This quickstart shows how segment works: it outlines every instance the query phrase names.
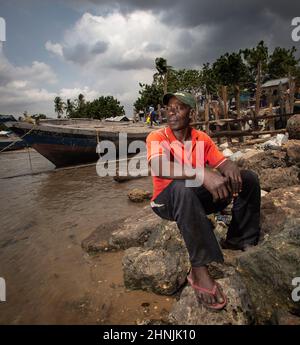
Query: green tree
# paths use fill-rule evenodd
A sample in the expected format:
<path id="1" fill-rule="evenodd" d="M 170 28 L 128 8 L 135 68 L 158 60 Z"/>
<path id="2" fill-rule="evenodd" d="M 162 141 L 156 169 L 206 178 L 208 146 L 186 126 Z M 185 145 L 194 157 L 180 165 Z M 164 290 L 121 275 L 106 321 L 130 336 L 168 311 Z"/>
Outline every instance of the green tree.
<path id="1" fill-rule="evenodd" d="M 256 47 L 250 49 L 246 49 L 242 51 L 245 61 L 249 68 L 252 78 L 255 78 L 256 84 L 256 88 L 255 99 L 256 97 L 255 113 L 256 117 L 258 115 L 260 102 L 261 90 L 261 85 L 262 81 L 266 78 L 268 67 L 268 60 L 269 56 L 268 52 L 268 48 L 265 44 L 264 41 L 260 41 Z"/>
<path id="2" fill-rule="evenodd" d="M 83 111 L 85 104 L 85 100 L 84 95 L 80 93 L 78 96 L 77 101 L 77 110 L 80 111 L 78 112 Z"/>
<path id="3" fill-rule="evenodd" d="M 179 90 L 189 92 L 195 95 L 201 90 L 201 74 L 200 70 L 190 69 L 182 69 L 178 70 L 173 70 L 170 72 L 168 85 L 168 89 L 170 92 L 174 92 Z"/>
<path id="4" fill-rule="evenodd" d="M 61 98 L 62 97 L 57 96 L 57 98 L 56 96 L 54 100 L 55 108 L 55 112 L 57 113 L 57 117 L 60 118 L 61 118 L 62 115 L 64 110 L 64 104 Z"/>
<path id="5" fill-rule="evenodd" d="M 155 83 L 158 84 L 162 84 L 163 86 L 163 92 L 164 94 L 168 92 L 168 79 L 169 75 L 173 68 L 167 64 L 167 60 L 161 57 L 159 57 L 155 59 L 155 64 L 157 72 L 154 74 L 153 78 Z"/>
<path id="6" fill-rule="evenodd" d="M 154 83 L 150 84 L 152 85 L 139 83 L 141 89 L 139 92 L 139 98 L 135 101 L 134 106 L 134 107 L 137 112 L 140 110 L 147 111 L 148 107 L 152 105 L 156 106 L 162 102 L 163 91 L 161 83 L 160 86 Z"/>
<path id="7" fill-rule="evenodd" d="M 112 96 L 102 96 L 92 101 L 82 102 L 81 105 L 76 108 L 73 112 L 72 117 L 84 117 L 98 119 L 103 119 L 109 117 L 113 117 L 123 115 L 125 114 L 124 108 L 117 99 Z"/>
<path id="8" fill-rule="evenodd" d="M 241 51 L 238 53 L 227 53 L 218 58 L 214 64 L 213 63 L 213 68 L 215 73 L 216 79 L 221 85 L 231 87 L 235 96 L 236 101 L 236 105 L 238 116 L 240 115 L 240 87 L 248 81 L 250 77 L 249 70 L 243 60 Z"/>
<path id="9" fill-rule="evenodd" d="M 210 64 L 208 63 L 204 63 L 201 72 L 201 87 L 203 92 L 206 96 L 207 97 L 211 95 L 217 95 L 218 93 L 218 84 L 216 75 L 214 70 Z"/>
<path id="10" fill-rule="evenodd" d="M 69 118 L 73 116 L 73 114 L 75 107 L 73 102 L 69 99 L 67 99 L 66 106 L 65 108 L 66 114 Z"/>
<path id="11" fill-rule="evenodd" d="M 275 79 L 279 78 L 286 77 L 294 71 L 300 60 L 295 57 L 295 54 L 297 50 L 294 46 L 290 49 L 276 47 L 271 55 L 270 55 L 268 63 L 268 75 L 269 79 Z"/>

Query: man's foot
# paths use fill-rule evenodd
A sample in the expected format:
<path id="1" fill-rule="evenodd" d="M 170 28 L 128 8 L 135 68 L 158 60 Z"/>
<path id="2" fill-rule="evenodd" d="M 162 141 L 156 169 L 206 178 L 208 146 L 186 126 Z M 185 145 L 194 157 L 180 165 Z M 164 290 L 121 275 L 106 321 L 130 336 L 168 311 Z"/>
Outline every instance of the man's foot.
<path id="1" fill-rule="evenodd" d="M 199 267 L 192 267 L 191 271 L 188 277 L 188 280 L 192 287 L 193 287 L 197 297 L 202 304 L 211 309 L 218 310 L 223 309 L 227 302 L 226 297 L 223 292 L 219 284 L 218 284 L 209 276 L 208 270 L 206 266 Z"/>

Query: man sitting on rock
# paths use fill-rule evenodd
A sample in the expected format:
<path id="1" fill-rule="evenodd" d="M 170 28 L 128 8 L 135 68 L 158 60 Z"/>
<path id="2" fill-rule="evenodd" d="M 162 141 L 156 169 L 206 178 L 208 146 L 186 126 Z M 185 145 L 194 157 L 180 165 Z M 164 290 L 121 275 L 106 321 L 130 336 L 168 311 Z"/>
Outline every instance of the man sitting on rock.
<path id="1" fill-rule="evenodd" d="M 243 250 L 258 243 L 260 229 L 259 225 L 260 217 L 260 187 L 257 175 L 251 171 L 245 170 L 240 171 L 236 164 L 223 156 L 211 138 L 205 133 L 190 127 L 190 121 L 194 113 L 196 103 L 194 98 L 191 94 L 184 92 L 166 93 L 163 98 L 163 103 L 166 107 L 168 126 L 151 132 L 147 138 L 147 157 L 151 168 L 153 180 L 153 194 L 151 205 L 154 212 L 162 218 L 175 221 L 182 235 L 189 253 L 191 269 L 187 279 L 194 289 L 199 301 L 209 309 L 222 310 L 227 302 L 226 297 L 219 284 L 209 276 L 207 265 L 212 262 L 224 262 L 221 249 L 215 236 L 212 225 L 206 215 L 223 210 L 233 199 L 232 218 L 226 238 L 221 243 L 222 248 Z"/>

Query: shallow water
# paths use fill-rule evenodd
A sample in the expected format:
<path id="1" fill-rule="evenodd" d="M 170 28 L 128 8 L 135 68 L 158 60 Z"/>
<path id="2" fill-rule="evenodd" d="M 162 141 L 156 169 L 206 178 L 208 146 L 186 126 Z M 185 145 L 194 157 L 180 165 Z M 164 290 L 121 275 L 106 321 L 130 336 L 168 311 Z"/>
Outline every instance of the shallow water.
<path id="1" fill-rule="evenodd" d="M 30 174 L 31 170 L 27 151 L 0 154 L 0 276 L 6 280 L 6 302 L 0 302 L 0 324 L 87 324 L 91 323 L 110 324 L 133 324 L 136 320 L 148 316 L 157 318 L 171 306 L 171 299 L 140 291 L 125 291 L 123 284 L 121 264 L 123 252 L 103 253 L 96 257 L 90 257 L 81 249 L 81 241 L 102 224 L 129 216 L 147 204 L 134 204 L 128 200 L 127 193 L 132 188 L 152 189 L 150 177 L 133 180 L 123 183 L 117 183 L 110 177 L 101 178 L 97 175 L 95 166 L 76 169 L 56 171 L 53 165 L 32 149 L 30 154 L 34 175 Z M 149 303 L 147 309 L 141 306 L 143 302 Z M 107 239 L 110 233 L 103 233 L 103 239 Z M 17 175 L 22 175 L 18 177 L 6 178 Z"/>

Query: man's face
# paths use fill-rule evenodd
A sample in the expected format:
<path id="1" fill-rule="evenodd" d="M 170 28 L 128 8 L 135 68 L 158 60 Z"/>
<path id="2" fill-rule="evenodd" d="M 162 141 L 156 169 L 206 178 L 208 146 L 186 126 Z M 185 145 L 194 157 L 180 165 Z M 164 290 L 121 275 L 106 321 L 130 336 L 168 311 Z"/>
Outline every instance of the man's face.
<path id="1" fill-rule="evenodd" d="M 173 130 L 180 130 L 185 128 L 188 127 L 190 119 L 190 114 L 191 108 L 183 103 L 175 97 L 171 97 L 167 105 L 166 109 L 167 119 L 169 127 Z"/>

